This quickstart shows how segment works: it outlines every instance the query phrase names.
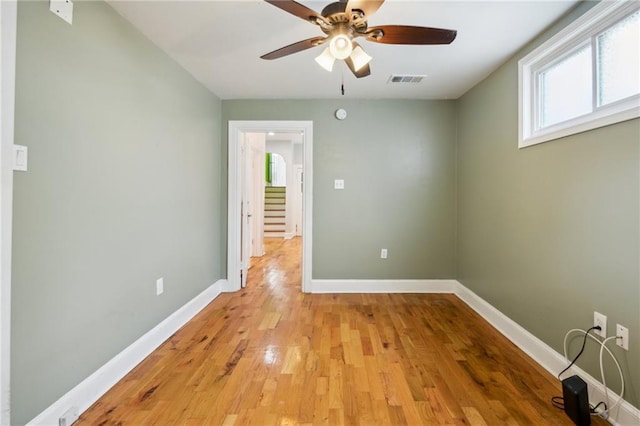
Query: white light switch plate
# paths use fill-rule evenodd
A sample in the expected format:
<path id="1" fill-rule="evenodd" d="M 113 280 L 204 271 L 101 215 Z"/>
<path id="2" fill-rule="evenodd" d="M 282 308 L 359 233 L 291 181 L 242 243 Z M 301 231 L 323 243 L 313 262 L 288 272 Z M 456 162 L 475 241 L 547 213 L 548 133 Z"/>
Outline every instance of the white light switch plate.
<path id="1" fill-rule="evenodd" d="M 344 180 L 342 179 L 338 179 L 334 180 L 334 189 L 344 189 Z"/>
<path id="2" fill-rule="evenodd" d="M 28 148 L 25 146 L 17 145 L 13 145 L 13 170 L 20 171 L 27 171 L 28 159 Z"/>

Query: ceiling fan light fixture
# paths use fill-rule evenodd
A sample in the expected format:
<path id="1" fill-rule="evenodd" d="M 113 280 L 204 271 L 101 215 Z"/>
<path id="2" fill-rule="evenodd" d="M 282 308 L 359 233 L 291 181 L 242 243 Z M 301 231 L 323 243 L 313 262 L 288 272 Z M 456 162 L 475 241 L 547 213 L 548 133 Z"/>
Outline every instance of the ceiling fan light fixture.
<path id="1" fill-rule="evenodd" d="M 369 76 L 372 72 L 368 63 L 373 59 L 364 52 L 355 39 L 362 37 L 371 42 L 394 45 L 441 45 L 453 43 L 457 34 L 457 30 L 407 25 L 384 25 L 369 27 L 368 20 L 386 0 L 333 0 L 319 13 L 295 0 L 263 0 L 281 10 L 320 27 L 324 35 L 305 39 L 280 48 L 259 57 L 266 60 L 276 59 L 312 48 L 326 43 L 329 47 L 315 60 L 324 68 L 331 71 L 336 60 L 343 60 L 350 71 L 358 78 Z"/>
<path id="2" fill-rule="evenodd" d="M 353 63 L 354 69 L 356 71 L 358 71 L 372 60 L 372 57 L 369 55 L 358 45 L 353 50 L 350 56 Z"/>
<path id="3" fill-rule="evenodd" d="M 321 66 L 328 71 L 331 72 L 335 61 L 335 58 L 331 52 L 329 46 L 323 50 L 322 54 L 315 58 L 315 61 Z"/>
<path id="4" fill-rule="evenodd" d="M 343 60 L 350 56 L 353 50 L 352 40 L 346 35 L 341 32 L 332 38 L 329 45 L 329 49 L 332 55 L 337 59 Z"/>

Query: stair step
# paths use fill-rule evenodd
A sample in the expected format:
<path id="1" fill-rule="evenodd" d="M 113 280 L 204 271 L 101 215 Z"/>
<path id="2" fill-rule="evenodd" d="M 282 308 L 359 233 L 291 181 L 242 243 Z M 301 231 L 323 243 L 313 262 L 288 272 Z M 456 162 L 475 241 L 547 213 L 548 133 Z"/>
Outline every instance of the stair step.
<path id="1" fill-rule="evenodd" d="M 267 238 L 284 238 L 284 232 L 264 232 L 264 237 Z"/>
<path id="2" fill-rule="evenodd" d="M 267 232 L 283 232 L 285 231 L 285 227 L 284 224 L 265 224 L 264 227 L 264 231 Z"/>
<path id="3" fill-rule="evenodd" d="M 286 204 L 286 199 L 284 198 L 266 198 L 265 200 L 265 204 Z"/>
<path id="4" fill-rule="evenodd" d="M 280 216 L 272 217 L 265 216 L 264 219 L 264 224 L 280 224 L 284 225 L 285 223 L 285 218 L 284 216 Z"/>
<path id="5" fill-rule="evenodd" d="M 280 198 L 286 198 L 286 193 L 284 192 L 265 192 L 265 199 Z"/>
<path id="6" fill-rule="evenodd" d="M 286 192 L 286 187 L 282 187 L 266 186 L 265 189 L 265 193 L 282 193 Z"/>
<path id="7" fill-rule="evenodd" d="M 283 221 L 285 217 L 285 210 L 265 210 L 264 215 L 265 219 L 266 217 L 275 218 L 282 218 Z"/>
<path id="8" fill-rule="evenodd" d="M 272 204 L 274 205 L 265 204 L 265 211 L 280 211 L 284 212 L 285 210 L 285 205 L 281 204 Z"/>

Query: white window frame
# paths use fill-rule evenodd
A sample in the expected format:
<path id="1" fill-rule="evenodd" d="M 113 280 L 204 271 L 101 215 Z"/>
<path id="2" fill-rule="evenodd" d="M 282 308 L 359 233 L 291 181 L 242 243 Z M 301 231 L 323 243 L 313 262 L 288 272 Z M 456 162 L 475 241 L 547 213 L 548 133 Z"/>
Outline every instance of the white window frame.
<path id="1" fill-rule="evenodd" d="M 626 17 L 640 9 L 640 1 L 621 1 L 602 1 L 527 55 L 518 62 L 519 86 L 519 148 L 522 148 L 604 126 L 640 117 L 640 94 L 636 95 L 602 106 L 597 106 L 597 73 L 594 60 L 592 77 L 593 93 L 593 109 L 590 113 L 543 128 L 536 128 L 539 119 L 538 74 L 569 53 L 586 44 L 591 44 L 592 51 L 597 45 L 597 36 Z"/>

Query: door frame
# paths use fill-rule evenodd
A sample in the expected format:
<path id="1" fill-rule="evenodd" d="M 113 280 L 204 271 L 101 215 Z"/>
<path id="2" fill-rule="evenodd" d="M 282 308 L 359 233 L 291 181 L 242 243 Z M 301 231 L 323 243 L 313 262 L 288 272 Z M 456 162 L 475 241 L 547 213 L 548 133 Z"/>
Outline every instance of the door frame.
<path id="1" fill-rule="evenodd" d="M 303 196 L 303 226 L 302 263 L 302 277 L 301 288 L 303 292 L 311 292 L 312 264 L 312 229 L 313 209 L 312 205 L 313 197 L 312 191 L 313 187 L 313 121 L 244 121 L 230 120 L 228 124 L 228 174 L 227 259 L 227 291 L 237 291 L 241 289 L 241 285 L 239 273 L 242 267 L 240 250 L 241 246 L 240 238 L 241 234 L 240 207 L 242 196 L 239 186 L 241 169 L 240 164 L 241 157 L 240 146 L 241 135 L 250 132 L 292 132 L 299 131 L 304 133 L 303 142 L 303 168 L 305 175 L 305 184 Z"/>
<path id="2" fill-rule="evenodd" d="M 13 177 L 13 160 L 15 96 L 16 37 L 17 19 L 17 2 L 13 0 L 0 0 L 0 88 L 2 102 L 0 106 L 0 258 L 0 409 L 0 425 L 10 424 L 10 366 L 11 274 L 12 244 Z"/>

